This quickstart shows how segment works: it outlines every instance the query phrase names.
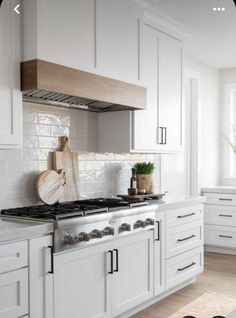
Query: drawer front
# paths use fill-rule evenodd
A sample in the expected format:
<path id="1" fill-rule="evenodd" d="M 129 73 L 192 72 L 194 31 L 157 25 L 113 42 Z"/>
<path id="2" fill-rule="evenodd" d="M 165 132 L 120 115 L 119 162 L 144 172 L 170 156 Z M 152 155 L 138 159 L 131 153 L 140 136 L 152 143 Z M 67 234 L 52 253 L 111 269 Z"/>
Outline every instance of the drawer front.
<path id="1" fill-rule="evenodd" d="M 204 195 L 206 198 L 206 204 L 221 205 L 227 205 L 236 206 L 236 194 L 229 194 L 211 193 L 204 193 Z"/>
<path id="2" fill-rule="evenodd" d="M 203 271 L 203 247 L 201 247 L 190 251 L 167 260 L 166 265 L 166 288 L 168 289 L 172 288 L 185 281 L 186 280 L 190 279 Z"/>
<path id="3" fill-rule="evenodd" d="M 166 226 L 168 227 L 172 227 L 185 224 L 199 220 L 203 218 L 203 205 L 201 204 L 200 204 L 180 209 L 172 210 L 166 212 Z"/>
<path id="4" fill-rule="evenodd" d="M 23 241 L 21 242 L 17 242 L 9 244 L 0 245 L 0 274 L 6 272 L 10 271 L 24 267 L 28 265 L 28 248 L 27 241 Z"/>
<path id="5" fill-rule="evenodd" d="M 226 226 L 231 226 L 229 227 L 235 226 L 236 228 L 236 207 L 228 206 L 206 205 L 205 208 L 205 214 L 204 212 L 205 218 L 205 224 L 215 225 Z"/>
<path id="6" fill-rule="evenodd" d="M 13 272 L 0 275 L 0 318 L 17 318 L 28 314 L 28 269 L 27 268 L 19 270 Z"/>
<path id="7" fill-rule="evenodd" d="M 203 220 L 198 221 L 190 223 L 191 224 L 185 224 L 181 226 L 179 226 L 175 228 L 171 228 L 167 229 L 166 234 L 166 254 L 167 258 L 169 258 L 188 251 L 197 247 L 200 247 L 203 243 Z"/>
<path id="8" fill-rule="evenodd" d="M 219 246 L 224 247 L 232 248 L 236 248 L 236 228 L 231 228 L 222 226 L 206 225 L 205 228 L 205 245 Z"/>

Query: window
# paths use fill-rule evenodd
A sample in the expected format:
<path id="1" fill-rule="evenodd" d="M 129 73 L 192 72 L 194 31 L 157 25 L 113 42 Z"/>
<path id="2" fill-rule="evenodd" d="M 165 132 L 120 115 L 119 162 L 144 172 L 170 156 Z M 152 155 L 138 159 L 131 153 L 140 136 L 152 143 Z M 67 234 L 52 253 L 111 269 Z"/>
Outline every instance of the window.
<path id="1" fill-rule="evenodd" d="M 235 84 L 225 85 L 225 104 L 224 137 L 224 152 L 225 157 L 224 172 L 224 178 L 236 178 L 236 82 Z"/>

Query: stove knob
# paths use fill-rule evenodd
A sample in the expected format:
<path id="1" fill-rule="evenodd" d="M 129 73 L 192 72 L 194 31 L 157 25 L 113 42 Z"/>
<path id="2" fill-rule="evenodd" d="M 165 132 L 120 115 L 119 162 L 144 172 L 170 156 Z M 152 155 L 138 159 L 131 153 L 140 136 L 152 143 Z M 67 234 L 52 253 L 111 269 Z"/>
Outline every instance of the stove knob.
<path id="1" fill-rule="evenodd" d="M 130 224 L 126 223 L 125 223 L 121 224 L 121 226 L 119 228 L 119 233 L 126 232 L 127 230 L 127 232 L 131 231 L 131 227 Z"/>
<path id="2" fill-rule="evenodd" d="M 97 229 L 95 229 L 91 232 L 90 233 L 91 238 L 102 238 L 103 236 L 103 232 Z"/>
<path id="3" fill-rule="evenodd" d="M 77 236 L 79 240 L 79 242 L 88 241 L 89 241 L 91 237 L 90 236 L 89 234 L 85 232 L 82 232 L 77 235 Z"/>
<path id="4" fill-rule="evenodd" d="M 75 240 L 73 236 L 71 235 L 66 235 L 64 238 L 64 244 L 67 245 L 74 245 L 75 244 Z"/>
<path id="5" fill-rule="evenodd" d="M 154 221 L 155 223 L 154 219 L 150 218 L 147 218 L 145 222 L 147 226 L 152 225 L 154 225 Z"/>
<path id="6" fill-rule="evenodd" d="M 103 235 L 105 236 L 110 235 L 114 235 L 114 228 L 110 227 L 105 227 L 103 231 Z"/>
<path id="7" fill-rule="evenodd" d="M 136 223 L 134 225 L 134 229 L 143 228 L 147 227 L 146 226 L 146 222 L 141 220 L 140 220 L 136 221 Z"/>

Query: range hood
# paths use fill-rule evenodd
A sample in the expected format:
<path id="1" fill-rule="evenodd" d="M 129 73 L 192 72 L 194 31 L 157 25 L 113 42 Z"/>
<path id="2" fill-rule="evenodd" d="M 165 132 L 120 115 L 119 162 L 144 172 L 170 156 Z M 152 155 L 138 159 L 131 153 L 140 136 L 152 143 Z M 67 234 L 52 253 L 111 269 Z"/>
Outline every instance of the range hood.
<path id="1" fill-rule="evenodd" d="M 23 93 L 23 100 L 32 102 L 73 108 L 77 108 L 85 110 L 99 112 L 123 110 L 138 110 L 146 108 L 146 88 L 90 73 L 60 65 L 37 59 L 33 60 L 27 61 L 21 63 L 21 89 Z"/>

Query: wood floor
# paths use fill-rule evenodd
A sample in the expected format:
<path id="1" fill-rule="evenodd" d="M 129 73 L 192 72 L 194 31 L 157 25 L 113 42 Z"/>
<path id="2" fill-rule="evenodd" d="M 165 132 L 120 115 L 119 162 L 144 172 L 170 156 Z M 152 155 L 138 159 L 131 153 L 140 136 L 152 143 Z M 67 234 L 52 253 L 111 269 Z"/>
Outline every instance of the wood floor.
<path id="1" fill-rule="evenodd" d="M 236 256 L 212 253 L 205 253 L 205 269 L 203 273 L 198 276 L 196 283 L 189 286 L 181 290 L 148 308 L 136 315 L 132 316 L 132 318 L 168 318 L 169 316 L 188 304 L 203 294 L 208 291 L 214 291 L 225 294 L 231 296 L 236 297 Z"/>

